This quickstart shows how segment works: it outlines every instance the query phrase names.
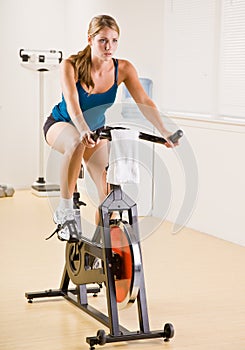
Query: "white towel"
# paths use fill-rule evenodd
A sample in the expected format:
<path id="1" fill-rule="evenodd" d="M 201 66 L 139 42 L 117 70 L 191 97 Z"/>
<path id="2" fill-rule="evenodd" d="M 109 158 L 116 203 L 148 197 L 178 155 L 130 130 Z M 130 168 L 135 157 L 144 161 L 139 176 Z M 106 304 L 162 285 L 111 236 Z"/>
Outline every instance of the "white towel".
<path id="1" fill-rule="evenodd" d="M 139 183 L 140 180 L 139 175 L 138 148 L 138 140 L 139 132 L 132 130 L 124 130 L 116 129 L 111 131 L 111 138 L 112 138 L 110 150 L 109 161 L 109 167 L 107 173 L 107 182 L 116 185 L 128 183 Z"/>

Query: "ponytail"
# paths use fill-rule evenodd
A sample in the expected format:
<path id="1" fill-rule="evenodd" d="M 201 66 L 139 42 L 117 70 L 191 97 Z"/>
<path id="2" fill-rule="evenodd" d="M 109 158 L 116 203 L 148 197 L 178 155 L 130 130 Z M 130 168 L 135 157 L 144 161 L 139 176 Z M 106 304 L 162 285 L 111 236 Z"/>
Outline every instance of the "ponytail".
<path id="1" fill-rule="evenodd" d="M 69 57 L 69 59 L 73 65 L 75 70 L 75 72 L 79 81 L 85 84 L 89 90 L 92 86 L 92 90 L 94 87 L 94 83 L 91 76 L 91 50 L 90 45 L 87 45 L 84 50 L 80 51 L 76 54 Z"/>

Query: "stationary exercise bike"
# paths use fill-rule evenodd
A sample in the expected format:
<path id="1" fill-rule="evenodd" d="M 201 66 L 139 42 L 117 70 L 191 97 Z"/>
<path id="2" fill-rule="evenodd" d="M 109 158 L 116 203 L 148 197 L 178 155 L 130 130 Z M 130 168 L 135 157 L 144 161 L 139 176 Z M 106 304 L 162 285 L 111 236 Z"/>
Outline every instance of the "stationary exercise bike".
<path id="1" fill-rule="evenodd" d="M 143 267 L 138 225 L 137 205 L 122 189 L 121 186 L 112 184 L 108 195 L 99 207 L 100 225 L 96 228 L 93 238 L 90 240 L 83 235 L 80 217 L 80 206 L 84 204 L 80 200 L 79 193 L 74 193 L 74 205 L 76 222 L 79 228 L 80 238 L 78 242 L 66 242 L 66 260 L 61 283 L 59 289 L 51 289 L 39 292 L 28 292 L 24 294 L 30 304 L 35 298 L 56 297 L 61 296 L 109 328 L 109 335 L 102 329 L 98 330 L 97 335 L 85 338 L 91 350 L 95 350 L 95 345 L 103 345 L 107 343 L 136 340 L 142 339 L 161 338 L 168 342 L 174 335 L 174 326 L 170 323 L 166 323 L 163 330 L 151 331 L 149 325 Z M 139 328 L 132 332 L 119 324 L 119 309 L 132 305 L 136 300 L 137 306 Z M 91 292 L 95 297 L 103 287 L 106 291 L 107 310 L 108 316 L 89 304 L 88 296 Z M 140 132 L 138 138 L 144 140 L 162 144 L 167 143 L 164 138 Z M 111 133 L 112 127 L 106 127 L 94 136 L 98 138 L 111 140 Z M 174 143 L 182 136 L 183 132 L 179 130 L 169 138 Z M 69 288 L 70 281 L 74 284 L 75 288 Z M 113 219 L 113 213 L 117 213 L 118 219 Z"/>

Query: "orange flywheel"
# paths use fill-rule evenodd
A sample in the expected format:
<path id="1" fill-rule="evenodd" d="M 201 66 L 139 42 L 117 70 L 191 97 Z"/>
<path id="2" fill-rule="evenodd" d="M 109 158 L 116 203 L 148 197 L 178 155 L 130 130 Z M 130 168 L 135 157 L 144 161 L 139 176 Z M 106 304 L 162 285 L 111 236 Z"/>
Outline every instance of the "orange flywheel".
<path id="1" fill-rule="evenodd" d="M 119 262 L 120 273 L 115 275 L 116 298 L 118 305 L 122 308 L 127 306 L 132 305 L 137 297 L 138 291 L 140 287 L 141 263 L 141 256 L 139 247 L 138 242 L 133 242 L 132 238 L 133 232 L 132 227 L 128 224 L 124 224 L 121 221 L 119 225 L 111 225 L 110 230 L 112 249 L 113 253 L 119 256 L 120 264 Z"/>

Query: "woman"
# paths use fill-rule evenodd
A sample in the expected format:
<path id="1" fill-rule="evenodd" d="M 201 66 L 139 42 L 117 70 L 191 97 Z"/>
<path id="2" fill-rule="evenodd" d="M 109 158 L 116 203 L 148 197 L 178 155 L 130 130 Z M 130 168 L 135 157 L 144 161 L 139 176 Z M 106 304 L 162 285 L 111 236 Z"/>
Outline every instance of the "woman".
<path id="1" fill-rule="evenodd" d="M 91 137 L 91 132 L 103 127 L 105 123 L 105 111 L 115 100 L 118 87 L 123 81 L 144 115 L 158 130 L 165 138 L 170 136 L 164 125 L 155 105 L 145 92 L 139 80 L 134 66 L 126 60 L 117 59 L 113 57 L 117 48 L 120 30 L 115 20 L 107 15 L 101 15 L 93 18 L 89 24 L 88 35 L 88 44 L 84 50 L 66 59 L 60 64 L 61 78 L 61 85 L 63 94 L 61 102 L 53 108 L 51 116 L 47 120 L 44 126 L 45 139 L 50 146 L 63 154 L 61 168 L 61 177 L 60 182 L 61 196 L 59 205 L 54 214 L 54 222 L 63 225 L 63 229 L 58 233 L 59 238 L 65 240 L 76 240 L 76 226 L 74 218 L 72 197 L 80 170 L 82 159 L 85 163 L 87 169 L 97 188 L 100 200 L 104 200 L 106 193 L 106 185 L 105 168 L 108 162 L 108 154 L 105 140 L 95 142 Z M 171 147 L 171 142 L 166 146 Z"/>

